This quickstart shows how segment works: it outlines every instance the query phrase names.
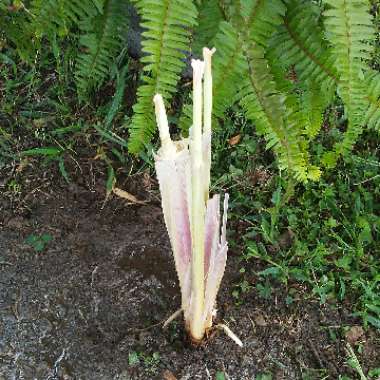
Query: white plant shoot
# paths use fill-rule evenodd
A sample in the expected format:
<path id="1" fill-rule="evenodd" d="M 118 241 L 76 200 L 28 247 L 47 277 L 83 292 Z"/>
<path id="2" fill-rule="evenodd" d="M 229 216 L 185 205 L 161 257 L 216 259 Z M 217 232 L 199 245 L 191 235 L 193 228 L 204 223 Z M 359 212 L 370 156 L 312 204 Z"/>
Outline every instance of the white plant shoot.
<path id="1" fill-rule="evenodd" d="M 212 325 L 217 294 L 225 268 L 227 256 L 226 225 L 227 219 L 228 193 L 224 199 L 224 211 L 222 221 L 220 219 L 220 195 L 215 195 L 209 200 L 211 152 L 212 84 L 211 60 L 214 49 L 203 48 L 203 60 L 192 60 L 193 74 L 193 124 L 190 130 L 190 138 L 177 141 L 171 140 L 166 112 L 162 96 L 157 93 L 154 98 L 155 110 L 161 143 L 161 147 L 155 156 L 155 166 L 161 192 L 163 213 L 172 248 L 181 290 L 182 304 L 186 328 L 193 342 L 199 344 L 203 339 L 206 332 Z"/>

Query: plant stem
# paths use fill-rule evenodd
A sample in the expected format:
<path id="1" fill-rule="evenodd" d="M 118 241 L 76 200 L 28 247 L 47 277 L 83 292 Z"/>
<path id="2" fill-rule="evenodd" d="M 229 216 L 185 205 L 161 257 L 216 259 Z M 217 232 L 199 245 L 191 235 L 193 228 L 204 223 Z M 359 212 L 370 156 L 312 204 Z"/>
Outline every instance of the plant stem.
<path id="1" fill-rule="evenodd" d="M 204 189 L 202 174 L 203 170 L 202 147 L 202 80 L 204 68 L 204 62 L 197 60 L 192 60 L 193 72 L 193 123 L 190 148 L 191 149 L 192 193 L 191 219 L 192 239 L 192 293 L 190 327 L 190 332 L 191 338 L 195 341 L 199 341 L 204 337 L 205 330 L 203 318 L 204 306 L 204 238 L 205 216 Z"/>
<path id="2" fill-rule="evenodd" d="M 153 99 L 155 105 L 155 109 L 157 124 L 158 126 L 161 143 L 163 153 L 169 155 L 175 152 L 175 147 L 171 139 L 169 130 L 169 126 L 167 117 L 163 100 L 161 94 L 156 94 Z"/>
<path id="3" fill-rule="evenodd" d="M 212 98 L 213 92 L 212 71 L 211 62 L 212 56 L 216 49 L 203 48 L 203 56 L 205 64 L 204 81 L 203 91 L 204 101 L 204 111 L 203 115 L 204 119 L 203 130 L 205 143 L 207 144 L 207 149 L 205 146 L 203 147 L 204 151 L 204 171 L 203 169 L 204 177 L 204 191 L 205 203 L 209 198 L 210 177 L 211 163 L 211 144 L 212 110 Z"/>
<path id="4" fill-rule="evenodd" d="M 204 83 L 204 133 L 206 134 L 211 133 L 212 106 L 212 89 L 213 81 L 212 83 L 211 63 L 211 59 L 213 52 L 214 54 L 215 49 L 211 50 L 207 48 L 203 48 L 203 55 L 205 64 Z"/>

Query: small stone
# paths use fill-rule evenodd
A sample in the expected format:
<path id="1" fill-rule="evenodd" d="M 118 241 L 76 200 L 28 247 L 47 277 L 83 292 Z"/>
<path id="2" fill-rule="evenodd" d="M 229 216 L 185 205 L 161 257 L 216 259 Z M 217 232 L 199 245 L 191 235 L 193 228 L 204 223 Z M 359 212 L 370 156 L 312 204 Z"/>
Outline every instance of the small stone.
<path id="1" fill-rule="evenodd" d="M 364 334 L 364 330 L 363 330 L 362 326 L 356 325 L 354 326 L 353 326 L 346 332 L 345 336 L 348 343 L 353 344 L 357 342 Z"/>
<path id="2" fill-rule="evenodd" d="M 25 226 L 28 226 L 29 223 L 28 222 L 26 219 L 19 216 L 16 216 L 12 218 L 6 223 L 6 225 L 8 228 L 21 229 Z"/>
<path id="3" fill-rule="evenodd" d="M 177 380 L 176 376 L 169 370 L 165 370 L 163 373 L 163 379 L 166 380 Z"/>
<path id="4" fill-rule="evenodd" d="M 267 323 L 263 315 L 261 314 L 257 314 L 254 318 L 254 320 L 255 324 L 261 327 L 266 327 L 267 325 Z"/>

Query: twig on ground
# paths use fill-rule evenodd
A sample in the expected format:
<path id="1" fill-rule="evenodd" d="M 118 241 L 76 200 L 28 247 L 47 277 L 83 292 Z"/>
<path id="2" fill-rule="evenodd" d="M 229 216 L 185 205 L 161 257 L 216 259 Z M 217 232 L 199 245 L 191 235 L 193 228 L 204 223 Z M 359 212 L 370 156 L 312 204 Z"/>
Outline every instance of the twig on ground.
<path id="1" fill-rule="evenodd" d="M 152 325 L 145 328 L 139 329 L 131 329 L 128 331 L 137 332 L 141 332 L 146 331 L 158 326 L 163 325 L 163 329 L 164 328 L 182 313 L 182 309 L 180 309 L 167 318 L 157 323 Z"/>
<path id="2" fill-rule="evenodd" d="M 165 328 L 175 319 L 182 313 L 182 309 L 183 308 L 179 309 L 175 312 L 164 322 L 163 327 L 164 328 Z"/>
<path id="3" fill-rule="evenodd" d="M 227 325 L 219 323 L 219 324 L 216 325 L 216 328 L 223 330 L 235 343 L 241 347 L 243 347 L 243 343 L 242 342 L 231 330 Z"/>

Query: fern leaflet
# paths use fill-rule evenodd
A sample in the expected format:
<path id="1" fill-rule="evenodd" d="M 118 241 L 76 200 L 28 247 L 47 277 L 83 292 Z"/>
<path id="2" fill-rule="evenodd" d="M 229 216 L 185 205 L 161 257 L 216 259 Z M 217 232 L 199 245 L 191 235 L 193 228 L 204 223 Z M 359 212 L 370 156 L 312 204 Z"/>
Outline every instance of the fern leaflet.
<path id="1" fill-rule="evenodd" d="M 74 24 L 76 25 L 83 20 L 94 17 L 97 13 L 97 8 L 92 0 L 33 0 L 31 8 L 31 13 L 34 17 L 32 23 L 37 37 L 40 38 L 45 35 L 49 38 L 56 34 L 60 36 L 65 36 L 68 34 L 70 27 Z"/>
<path id="2" fill-rule="evenodd" d="M 204 0 L 199 7 L 198 25 L 195 30 L 194 37 L 194 43 L 192 47 L 194 54 L 201 56 L 202 48 L 206 46 L 210 46 L 210 42 L 214 39 L 219 29 L 219 24 L 223 19 L 223 15 L 222 11 L 220 7 L 219 0 Z"/>
<path id="3" fill-rule="evenodd" d="M 166 101 L 170 100 L 171 96 L 175 92 L 180 73 L 184 66 L 185 52 L 189 50 L 191 28 L 196 24 L 197 10 L 192 1 L 188 0 L 137 0 L 136 4 L 143 21 L 142 26 L 146 29 L 143 33 L 144 41 L 142 42 L 143 50 L 146 55 L 141 59 L 145 64 L 142 79 L 143 83 L 138 90 L 138 100 L 133 108 L 134 114 L 130 128 L 129 151 L 133 153 L 139 152 L 144 145 L 149 142 L 155 129 L 152 100 L 155 93 L 161 93 Z"/>
<path id="4" fill-rule="evenodd" d="M 273 51 L 278 60 L 285 69 L 294 68 L 298 80 L 303 81 L 311 80 L 319 84 L 322 89 L 326 89 L 331 93 L 330 89 L 335 87 L 339 79 L 334 66 L 334 59 L 329 48 L 323 41 L 323 33 L 318 23 L 318 16 L 319 8 L 314 4 L 307 1 L 295 1 L 293 0 L 289 2 L 284 24 L 280 26 L 270 42 L 270 50 Z"/>
<path id="5" fill-rule="evenodd" d="M 79 54 L 76 64 L 76 70 L 75 74 L 79 97 L 83 100 L 87 97 L 89 91 L 98 88 L 108 75 L 110 67 L 117 53 L 121 48 L 122 40 L 121 35 L 121 29 L 126 26 L 127 14 L 125 0 L 105 0 L 103 8 L 101 9 L 102 13 L 93 18 L 90 18 L 82 23 L 81 27 L 85 32 L 80 39 L 80 43 L 83 48 L 83 52 Z"/>
<path id="6" fill-rule="evenodd" d="M 338 87 L 338 91 L 344 103 L 346 115 L 348 119 L 348 126 L 342 141 L 336 144 L 335 149 L 337 154 L 345 154 L 352 149 L 353 145 L 362 131 L 362 118 L 367 106 L 365 98 L 364 73 L 367 68 L 365 61 L 369 59 L 372 48 L 369 42 L 373 40 L 374 36 L 374 29 L 369 11 L 369 4 L 367 0 L 324 0 L 329 7 L 324 13 L 325 19 L 325 26 L 328 38 L 332 46 L 336 61 L 336 68 L 340 75 L 340 81 Z"/>
<path id="7" fill-rule="evenodd" d="M 376 71 L 370 70 L 366 75 L 365 82 L 367 90 L 367 95 L 368 107 L 365 113 L 364 119 L 364 123 L 370 128 L 374 129 L 380 133 L 380 74 Z"/>

